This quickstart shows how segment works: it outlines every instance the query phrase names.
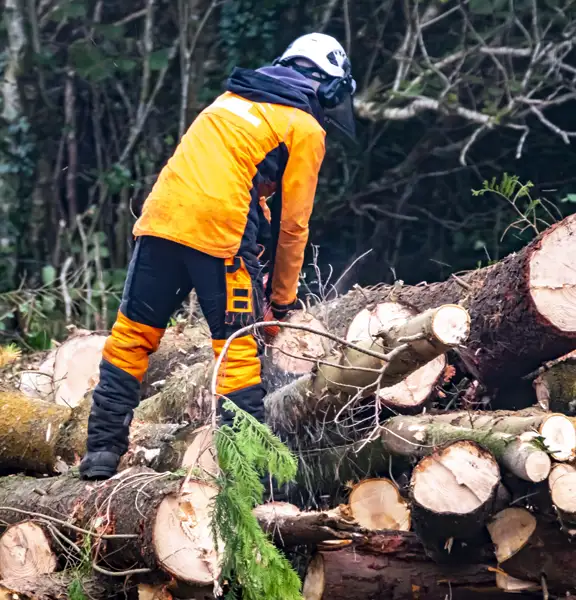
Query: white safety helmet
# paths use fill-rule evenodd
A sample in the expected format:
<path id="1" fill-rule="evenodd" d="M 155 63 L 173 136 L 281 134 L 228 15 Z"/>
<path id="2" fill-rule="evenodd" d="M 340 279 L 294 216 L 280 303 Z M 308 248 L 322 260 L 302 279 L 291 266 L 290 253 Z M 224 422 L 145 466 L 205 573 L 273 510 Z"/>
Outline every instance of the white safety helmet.
<path id="1" fill-rule="evenodd" d="M 328 35 L 320 33 L 310 33 L 297 38 L 274 63 L 294 68 L 309 78 L 320 82 L 317 92 L 318 99 L 325 112 L 326 122 L 351 139 L 355 140 L 355 126 L 353 112 L 352 97 L 356 90 L 356 83 L 351 74 L 351 64 L 343 47 L 336 39 Z M 312 63 L 314 67 L 304 66 L 298 63 L 298 59 L 304 59 Z"/>
<path id="2" fill-rule="evenodd" d="M 298 38 L 291 44 L 280 58 L 279 62 L 284 63 L 297 58 L 307 59 L 316 65 L 320 71 L 331 77 L 340 78 L 347 77 L 350 73 L 350 64 L 345 51 L 341 44 L 334 38 L 328 35 L 320 33 L 310 33 L 302 36 Z"/>

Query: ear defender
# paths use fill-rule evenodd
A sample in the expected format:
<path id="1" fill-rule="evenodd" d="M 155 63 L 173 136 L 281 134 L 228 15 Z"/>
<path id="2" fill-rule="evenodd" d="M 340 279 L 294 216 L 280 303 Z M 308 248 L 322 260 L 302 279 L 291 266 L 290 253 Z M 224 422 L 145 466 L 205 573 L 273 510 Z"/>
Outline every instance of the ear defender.
<path id="1" fill-rule="evenodd" d="M 341 104 L 347 95 L 353 95 L 355 90 L 354 79 L 353 81 L 349 75 L 343 78 L 334 78 L 324 82 L 322 82 L 318 89 L 317 94 L 321 105 L 325 108 L 329 109 L 334 108 Z"/>

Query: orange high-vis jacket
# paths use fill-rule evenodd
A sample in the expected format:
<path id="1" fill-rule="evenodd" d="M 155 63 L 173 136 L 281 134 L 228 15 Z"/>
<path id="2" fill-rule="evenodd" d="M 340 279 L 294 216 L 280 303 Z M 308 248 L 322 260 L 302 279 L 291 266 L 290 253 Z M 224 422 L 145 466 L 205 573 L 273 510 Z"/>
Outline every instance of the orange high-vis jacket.
<path id="1" fill-rule="evenodd" d="M 274 189 L 279 210 L 272 210 L 273 247 L 270 253 L 272 257 L 271 301 L 282 306 L 294 301 L 308 237 L 308 228 L 320 168 L 325 154 L 325 133 L 314 104 L 315 94 L 305 81 L 295 81 L 300 88 L 291 86 L 283 80 L 257 71 L 236 69 L 229 80 L 228 90 L 200 114 L 187 131 L 175 152 L 162 171 L 143 207 L 143 211 L 134 228 L 134 236 L 150 235 L 169 239 L 216 257 L 227 258 L 241 254 L 256 255 L 260 253 L 257 243 L 266 209 L 261 206 L 263 190 Z M 268 71 L 291 71 L 282 67 L 271 67 Z"/>

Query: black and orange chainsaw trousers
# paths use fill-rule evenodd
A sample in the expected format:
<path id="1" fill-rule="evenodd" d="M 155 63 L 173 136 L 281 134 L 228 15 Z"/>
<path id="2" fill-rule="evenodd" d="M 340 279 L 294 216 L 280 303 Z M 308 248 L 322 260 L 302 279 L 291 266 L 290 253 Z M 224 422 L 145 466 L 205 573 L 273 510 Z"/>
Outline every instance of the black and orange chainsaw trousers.
<path id="1" fill-rule="evenodd" d="M 144 236 L 137 239 L 127 276 L 121 304 L 116 321 L 106 342 L 100 367 L 100 379 L 93 395 L 93 404 L 89 420 L 87 448 L 89 452 L 108 451 L 124 454 L 128 447 L 129 430 L 134 410 L 139 405 L 141 384 L 148 367 L 149 355 L 157 350 L 170 318 L 194 288 L 198 302 L 210 328 L 214 353 L 217 358 L 222 351 L 227 339 L 241 328 L 261 319 L 263 307 L 263 285 L 260 265 L 256 257 L 238 256 L 228 259 L 216 258 L 186 246 L 158 237 Z M 217 392 L 226 397 L 260 421 L 264 420 L 264 389 L 261 378 L 260 348 L 256 338 L 252 334 L 233 339 L 218 374 Z M 233 415 L 220 409 L 222 424 L 231 424 Z"/>

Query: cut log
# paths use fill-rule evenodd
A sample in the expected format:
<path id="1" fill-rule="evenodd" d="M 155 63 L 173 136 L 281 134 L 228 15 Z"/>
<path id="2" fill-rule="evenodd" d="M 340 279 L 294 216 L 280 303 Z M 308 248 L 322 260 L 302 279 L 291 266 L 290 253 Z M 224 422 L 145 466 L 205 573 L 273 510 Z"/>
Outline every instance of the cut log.
<path id="1" fill-rule="evenodd" d="M 0 479 L 0 522 L 17 523 L 30 517 L 30 513 L 35 513 L 35 519 L 44 520 L 68 536 L 78 533 L 69 526 L 74 526 L 90 532 L 97 543 L 94 549 L 96 561 L 105 563 L 107 569 L 121 569 L 148 568 L 161 571 L 180 580 L 197 585 L 208 585 L 218 576 L 217 564 L 218 558 L 213 546 L 207 541 L 210 530 L 210 513 L 207 509 L 208 499 L 214 496 L 213 487 L 192 481 L 186 491 L 185 504 L 179 503 L 179 491 L 183 481 L 178 478 L 167 478 L 150 469 L 127 469 L 111 480 L 98 484 L 89 484 L 68 476 L 45 479 L 37 479 L 14 476 Z M 121 539 L 114 535 L 129 536 Z"/>
<path id="2" fill-rule="evenodd" d="M 179 495 L 168 495 L 158 507 L 153 532 L 153 541 L 160 568 L 180 581 L 197 585 L 208 585 L 219 578 L 219 556 L 214 547 L 211 518 L 213 502 L 218 490 L 216 486 L 197 481 L 187 481 Z M 220 541 L 221 552 L 224 544 Z"/>
<path id="3" fill-rule="evenodd" d="M 351 515 L 360 526 L 368 530 L 387 530 L 409 531 L 411 526 L 411 518 L 410 509 L 407 503 L 401 495 L 396 485 L 388 479 L 382 478 L 378 479 L 370 479 L 359 482 L 352 490 L 349 500 L 349 507 Z"/>
<path id="4" fill-rule="evenodd" d="M 505 573 L 521 580 L 541 583 L 543 576 L 549 591 L 563 596 L 576 590 L 576 571 L 574 567 L 575 546 L 565 534 L 556 526 L 540 521 L 525 508 L 509 508 L 497 514 L 488 525 L 488 530 L 495 547 L 497 561 Z"/>
<path id="5" fill-rule="evenodd" d="M 54 390 L 53 374 L 56 351 L 51 351 L 48 355 L 35 370 L 30 369 L 25 371 L 19 375 L 17 386 L 18 390 L 29 398 L 49 399 L 53 398 Z"/>
<path id="6" fill-rule="evenodd" d="M 22 393 L 32 398 L 39 398 L 72 408 L 76 407 L 83 399 L 86 393 L 93 389 L 99 380 L 99 365 L 106 336 L 85 330 L 75 330 L 73 334 L 55 350 L 52 351 L 39 367 L 37 371 L 27 371 L 21 375 L 18 387 Z"/>
<path id="7" fill-rule="evenodd" d="M 267 349 L 263 362 L 262 374 L 264 383 L 267 389 L 272 390 L 288 384 L 298 377 L 311 372 L 315 366 L 316 360 L 326 358 L 330 353 L 332 344 L 327 338 L 302 330 L 286 328 L 281 328 L 279 333 Z M 303 325 L 318 331 L 326 332 L 325 326 L 309 312 L 299 310 L 290 314 L 286 322 L 290 324 Z"/>
<path id="8" fill-rule="evenodd" d="M 323 420 L 343 409 L 350 401 L 367 397 L 383 387 L 397 384 L 408 375 L 465 340 L 468 332 L 469 316 L 461 307 L 449 305 L 437 308 L 403 321 L 380 333 L 378 338 L 361 341 L 358 346 L 380 356 L 390 349 L 394 349 L 386 365 L 380 358 L 369 355 L 353 348 L 344 348 L 340 355 L 333 355 L 320 365 L 314 375 L 306 376 L 268 396 L 266 400 L 267 421 L 276 432 L 291 434 L 302 428 L 310 428 L 310 419 Z"/>
<path id="9" fill-rule="evenodd" d="M 383 387 L 378 391 L 377 396 L 382 404 L 402 414 L 407 414 L 420 412 L 427 401 L 435 392 L 435 388 L 441 378 L 446 366 L 446 359 L 444 355 L 440 355 L 404 378 L 401 382 L 389 387 Z M 366 309 L 357 314 L 349 327 L 346 337 L 348 341 L 355 343 L 376 337 L 380 331 L 385 330 L 415 315 L 416 311 L 398 303 L 392 302 L 378 304 L 373 310 Z"/>
<path id="10" fill-rule="evenodd" d="M 504 600 L 510 597 L 498 591 L 489 550 L 484 553 L 484 561 L 470 566 L 439 565 L 428 559 L 420 542 L 415 534 L 404 532 L 384 532 L 366 538 L 362 541 L 337 550 L 321 551 L 315 555 L 308 568 L 304 582 L 303 595 L 305 600 L 381 600 L 387 598 L 398 600 L 441 600 L 448 598 L 455 600 Z"/>
<path id="11" fill-rule="evenodd" d="M 0 429 L 3 433 L 0 439 L 0 472 L 6 474 L 24 472 L 39 474 L 65 473 L 70 467 L 78 464 L 85 451 L 87 434 L 87 425 L 91 399 L 88 394 L 85 402 L 73 409 L 36 399 L 31 399 L 18 392 L 0 392 Z M 122 460 L 122 467 L 147 466 L 160 471 L 174 471 L 181 468 L 184 455 L 194 438 L 193 428 L 167 424 L 161 425 L 144 423 L 136 418 L 132 424 L 129 450 Z"/>
<path id="12" fill-rule="evenodd" d="M 533 383 L 538 402 L 544 410 L 550 410 L 572 416 L 576 416 L 576 350 L 546 364 L 539 370 L 539 374 Z"/>
<path id="13" fill-rule="evenodd" d="M 218 476 L 219 470 L 216 453 L 214 445 L 213 430 L 212 426 L 208 425 L 194 431 L 192 435 L 192 440 L 188 445 L 181 464 L 182 468 L 196 468 L 200 470 L 201 474 L 214 477 Z"/>
<path id="14" fill-rule="evenodd" d="M 15 578 L 30 578 L 55 572 L 57 567 L 57 560 L 49 539 L 43 528 L 31 521 L 25 521 L 8 528 L 0 538 L 0 579 Z"/>
<path id="15" fill-rule="evenodd" d="M 116 593 L 121 591 L 122 585 L 109 582 L 105 582 L 95 578 L 84 578 L 65 573 L 56 573 L 46 576 L 40 576 L 33 578 L 10 578 L 0 581 L 0 600 L 69 600 L 75 597 L 83 597 L 92 600 L 109 600 L 116 597 Z M 70 590 L 78 590 L 75 596 L 71 595 Z"/>
<path id="16" fill-rule="evenodd" d="M 66 469 L 67 459 L 72 459 L 76 449 L 81 456 L 85 445 L 85 437 L 81 448 L 70 448 L 65 435 L 66 427 L 71 421 L 73 412 L 70 408 L 39 400 L 33 400 L 18 392 L 9 392 L 0 393 L 0 430 L 3 434 L 0 438 L 0 473 L 27 471 L 42 473 L 50 473 L 61 472 Z"/>
<path id="17" fill-rule="evenodd" d="M 399 285 L 355 290 L 318 309 L 329 331 L 344 335 L 347 323 L 362 309 L 382 302 L 397 301 L 421 311 L 448 303 L 460 303 L 469 310 L 472 317 L 470 339 L 464 348 L 459 348 L 459 353 L 471 373 L 490 388 L 504 388 L 515 385 L 515 380 L 534 371 L 544 363 L 576 349 L 576 323 L 574 301 L 574 289 L 576 285 L 576 254 L 574 250 L 576 226 L 576 215 L 571 215 L 550 228 L 522 250 L 491 266 L 450 278 L 445 282 L 411 287 Z"/>
<path id="18" fill-rule="evenodd" d="M 141 398 L 147 398 L 155 394 L 161 389 L 170 375 L 183 367 L 191 366 L 211 356 L 211 341 L 209 329 L 207 324 L 202 318 L 194 327 L 187 327 L 177 326 L 168 328 L 164 335 L 157 351 L 151 355 L 149 365 L 141 390 Z"/>
<path id="19" fill-rule="evenodd" d="M 405 416 L 390 418 L 382 427 L 381 438 L 375 442 L 383 446 L 384 451 L 397 455 L 414 457 L 426 455 L 435 448 L 451 442 L 467 440 L 475 442 L 490 451 L 496 458 L 500 464 L 521 479 L 533 482 L 543 482 L 549 475 L 551 464 L 550 456 L 540 448 L 536 442 L 537 432 L 528 432 L 517 435 L 490 430 L 490 428 L 480 429 L 454 426 L 443 421 L 450 418 L 440 415 L 414 417 Z"/>
<path id="20" fill-rule="evenodd" d="M 570 465 L 562 464 L 556 464 L 552 469 L 548 481 L 551 500 L 557 512 L 561 524 L 572 534 L 576 533 L 576 492 L 576 468 Z"/>
<path id="21" fill-rule="evenodd" d="M 472 538 L 482 529 L 491 515 L 500 479 L 500 473 L 497 462 L 491 454 L 474 443 L 467 441 L 460 441 L 440 450 L 422 460 L 413 471 L 411 483 L 412 513 L 415 531 L 425 540 L 446 540 L 450 538 Z"/>
<path id="22" fill-rule="evenodd" d="M 186 421 L 197 424 L 203 423 L 209 420 L 211 409 L 210 382 L 213 365 L 213 352 L 210 346 L 197 351 L 196 358 L 197 362 L 191 365 L 178 367 L 173 373 L 167 375 L 164 383 L 160 392 L 143 400 L 135 412 L 135 418 L 144 421 L 152 423 L 172 423 Z"/>
<path id="23" fill-rule="evenodd" d="M 306 545 L 310 546 L 333 541 L 348 541 L 362 538 L 365 531 L 351 516 L 348 511 L 339 509 L 319 512 L 302 511 L 292 504 L 280 502 L 272 502 L 256 507 L 253 511 L 263 530 L 271 536 L 277 544 L 283 547 L 288 547 Z"/>
<path id="24" fill-rule="evenodd" d="M 57 349 L 55 357 L 53 378 L 54 392 L 54 400 L 57 404 L 74 408 L 82 402 L 87 392 L 92 391 L 99 381 L 99 365 L 101 361 L 103 348 L 106 340 L 106 336 L 97 334 L 88 335 L 76 335 L 68 339 Z"/>
<path id="25" fill-rule="evenodd" d="M 576 454 L 576 430 L 571 420 L 562 414 L 552 414 L 533 409 L 515 412 L 505 411 L 483 412 L 467 412 L 441 413 L 428 418 L 422 417 L 423 421 L 446 423 L 458 427 L 464 427 L 478 430 L 507 433 L 513 435 L 519 435 L 530 432 L 538 432 L 545 446 L 553 459 L 559 462 L 572 461 Z"/>

